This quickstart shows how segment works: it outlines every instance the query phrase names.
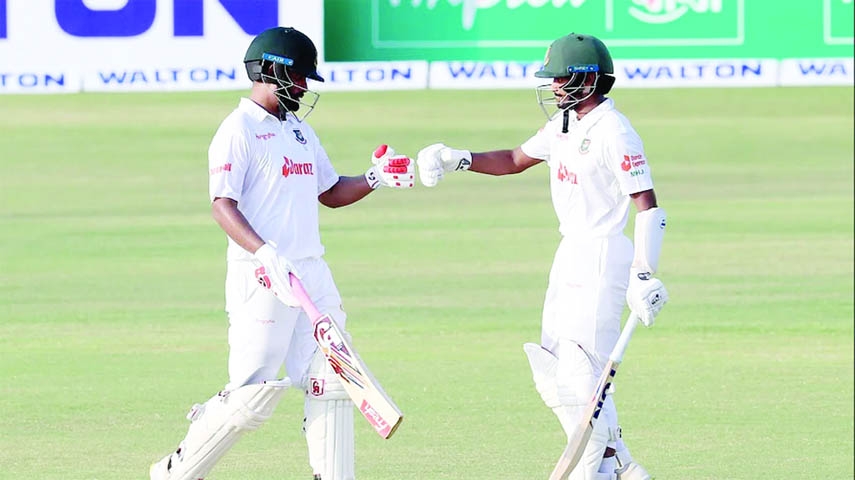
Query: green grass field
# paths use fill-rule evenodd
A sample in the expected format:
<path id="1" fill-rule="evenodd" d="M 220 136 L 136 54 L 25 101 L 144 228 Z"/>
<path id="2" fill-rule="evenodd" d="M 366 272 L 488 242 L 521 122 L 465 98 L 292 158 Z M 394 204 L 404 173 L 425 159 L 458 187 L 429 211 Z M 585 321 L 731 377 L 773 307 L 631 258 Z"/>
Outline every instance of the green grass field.
<path id="1" fill-rule="evenodd" d="M 653 328 L 637 330 L 616 381 L 621 424 L 634 455 L 659 480 L 784 479 L 853 479 L 853 90 L 849 88 L 616 90 L 613 96 L 644 139 L 661 203 L 670 215 L 659 275 L 672 297 Z M 244 92 L 194 94 L 134 94 L 0 97 L 0 479 L 147 479 L 147 466 L 173 448 L 187 430 L 186 409 L 220 389 L 226 380 L 226 315 L 222 312 L 225 238 L 208 214 L 206 149 L 216 127 Z M 355 345 L 406 415 L 394 438 L 384 442 L 357 416 L 357 474 L 360 479 L 545 479 L 564 444 L 557 420 L 536 394 L 521 344 L 539 339 L 540 308 L 558 235 L 544 166 L 521 175 L 495 178 L 466 173 L 450 175 L 438 188 L 378 192 L 359 204 L 338 210 L 322 209 L 322 237 L 347 310 Z M 534 133 L 545 121 L 531 91 L 423 91 L 382 93 L 325 93 L 310 120 L 341 174 L 362 174 L 375 145 L 385 142 L 410 155 L 435 140 L 476 150 L 514 147 Z M 268 425 L 244 437 L 213 472 L 212 479 L 310 479 L 302 433 L 302 395 L 291 390 Z"/>

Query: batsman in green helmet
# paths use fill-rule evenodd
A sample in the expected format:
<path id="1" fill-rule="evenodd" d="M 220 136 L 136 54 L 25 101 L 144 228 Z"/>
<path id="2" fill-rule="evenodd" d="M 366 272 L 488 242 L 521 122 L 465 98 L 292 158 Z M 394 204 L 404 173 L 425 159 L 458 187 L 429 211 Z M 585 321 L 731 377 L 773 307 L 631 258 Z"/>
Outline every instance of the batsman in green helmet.
<path id="1" fill-rule="evenodd" d="M 534 75 L 550 82 L 536 87 L 537 101 L 547 116 L 547 122 L 518 147 L 476 152 L 435 143 L 420 150 L 417 160 L 420 179 L 425 186 L 434 187 L 448 174 L 459 170 L 495 176 L 517 174 L 544 163 L 547 167 L 539 170 L 548 176 L 553 206 L 562 236 L 552 264 L 542 310 L 540 342 L 524 344 L 536 388 L 546 405 L 556 414 L 572 448 L 579 444 L 584 450 L 577 464 L 559 462 L 551 479 L 590 480 L 650 480 L 646 469 L 633 460 L 621 435 L 615 402 L 610 392 L 603 399 L 598 418 L 593 424 L 586 422 L 587 408 L 598 380 L 620 335 L 623 310 L 627 304 L 645 326 L 651 326 L 669 296 L 662 282 L 655 277 L 666 223 L 665 210 L 658 206 L 649 161 L 638 133 L 607 95 L 615 83 L 613 60 L 604 42 L 590 35 L 571 33 L 555 40 L 547 49 L 542 68 Z M 633 242 L 624 232 L 632 205 L 636 211 Z M 587 442 L 574 433 L 579 425 L 592 425 Z"/>
<path id="2" fill-rule="evenodd" d="M 589 35 L 571 34 L 555 40 L 547 50 L 542 68 L 535 73 L 535 77 L 559 80 L 551 84 L 542 85 L 536 88 L 538 102 L 549 118 L 556 113 L 571 110 L 581 111 L 592 108 L 602 101 L 602 97 L 610 91 L 615 82 L 613 62 L 610 53 L 601 40 Z M 550 112 L 548 105 L 557 106 L 557 111 Z M 556 89 L 554 83 L 558 83 Z"/>

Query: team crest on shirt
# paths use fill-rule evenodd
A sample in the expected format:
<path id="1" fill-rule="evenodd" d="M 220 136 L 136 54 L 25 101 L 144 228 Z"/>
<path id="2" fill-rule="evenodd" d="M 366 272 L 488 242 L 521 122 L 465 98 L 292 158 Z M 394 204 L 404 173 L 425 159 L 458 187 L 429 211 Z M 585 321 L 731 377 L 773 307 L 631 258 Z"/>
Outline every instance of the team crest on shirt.
<path id="1" fill-rule="evenodd" d="M 589 138 L 584 138 L 581 143 L 579 149 L 579 153 L 583 154 L 587 154 L 589 151 L 589 149 L 591 141 Z"/>
<path id="2" fill-rule="evenodd" d="M 298 142 L 302 144 L 306 144 L 307 142 L 300 129 L 294 129 L 293 132 L 295 134 L 295 138 Z"/>

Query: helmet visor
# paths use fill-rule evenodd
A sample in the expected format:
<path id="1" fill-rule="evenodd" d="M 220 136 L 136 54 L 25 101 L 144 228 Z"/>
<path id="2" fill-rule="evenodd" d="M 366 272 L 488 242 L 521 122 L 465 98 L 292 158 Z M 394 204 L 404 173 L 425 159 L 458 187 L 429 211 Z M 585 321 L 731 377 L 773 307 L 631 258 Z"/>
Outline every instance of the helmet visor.
<path id="1" fill-rule="evenodd" d="M 552 83 L 540 85 L 536 87 L 537 100 L 548 119 L 552 119 L 557 113 L 574 108 L 580 103 L 594 95 L 599 78 L 596 72 L 587 71 L 585 72 L 572 72 L 569 77 L 562 77 L 554 78 Z M 586 85 L 589 75 L 593 75 L 593 80 L 590 85 Z"/>
<path id="2" fill-rule="evenodd" d="M 274 84 L 278 87 L 274 92 L 282 110 L 293 114 L 298 121 L 303 121 L 316 106 L 320 94 L 308 88 L 306 77 L 290 68 L 294 63 L 293 59 L 268 53 L 263 53 L 262 58 L 261 78 L 264 83 Z M 302 109 L 302 114 L 296 113 Z"/>

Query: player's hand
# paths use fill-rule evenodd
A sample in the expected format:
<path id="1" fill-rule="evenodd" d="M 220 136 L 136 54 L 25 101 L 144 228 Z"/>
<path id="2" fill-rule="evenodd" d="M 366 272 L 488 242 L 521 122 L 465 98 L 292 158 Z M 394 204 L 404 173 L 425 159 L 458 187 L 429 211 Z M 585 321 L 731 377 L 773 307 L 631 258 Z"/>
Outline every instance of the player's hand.
<path id="1" fill-rule="evenodd" d="M 256 266 L 255 274 L 258 281 L 264 288 L 269 289 L 280 301 L 289 306 L 296 307 L 300 305 L 292 293 L 290 281 L 289 273 L 293 273 L 297 278 L 301 278 L 301 276 L 292 263 L 277 253 L 275 244 L 265 243 L 254 253 Z"/>
<path id="2" fill-rule="evenodd" d="M 655 318 L 669 298 L 667 291 L 661 281 L 652 277 L 650 273 L 632 270 L 630 274 L 629 285 L 626 296 L 629 307 L 634 313 L 638 315 L 641 322 L 647 327 L 653 326 Z"/>
<path id="3" fill-rule="evenodd" d="M 372 155 L 372 166 L 366 171 L 365 176 L 366 180 L 371 188 L 375 189 L 381 186 L 396 188 L 413 188 L 415 181 L 415 173 L 414 162 L 408 157 L 404 155 L 396 155 L 394 149 L 384 144 L 376 148 Z"/>
<path id="4" fill-rule="evenodd" d="M 471 165 L 472 159 L 472 155 L 470 151 L 453 149 L 441 143 L 437 143 L 424 148 L 418 153 L 417 160 L 419 175 L 422 184 L 428 187 L 433 187 L 442 179 L 445 173 L 460 170 L 468 170 Z"/>

